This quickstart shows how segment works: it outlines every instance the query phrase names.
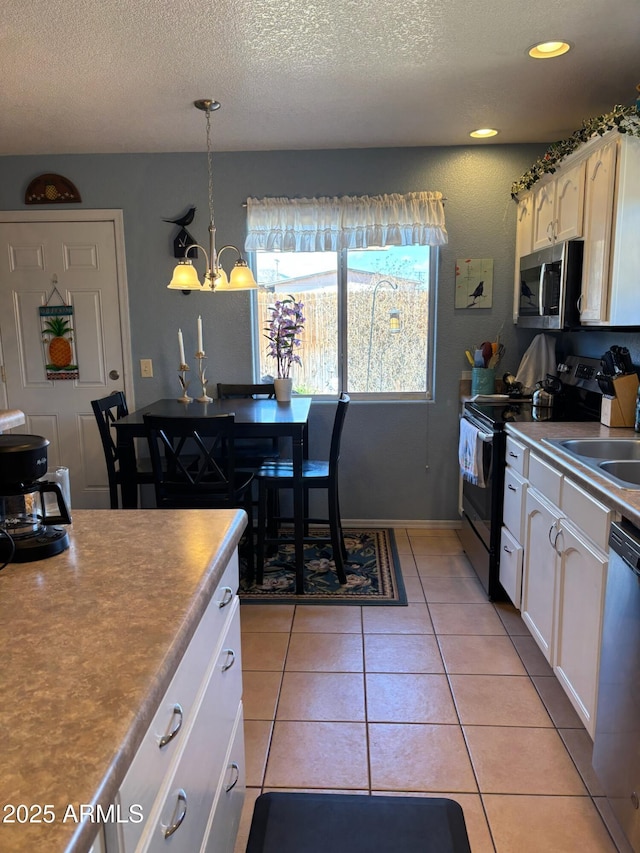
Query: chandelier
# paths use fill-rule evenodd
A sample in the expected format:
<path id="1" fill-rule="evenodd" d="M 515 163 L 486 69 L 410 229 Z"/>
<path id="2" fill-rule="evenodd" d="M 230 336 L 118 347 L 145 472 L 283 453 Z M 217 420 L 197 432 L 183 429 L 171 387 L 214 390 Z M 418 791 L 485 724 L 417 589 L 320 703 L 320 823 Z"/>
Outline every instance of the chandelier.
<path id="1" fill-rule="evenodd" d="M 239 249 L 232 245 L 226 245 L 216 252 L 215 241 L 215 226 L 213 202 L 213 183 L 211 137 L 211 113 L 220 108 L 220 103 L 211 99 L 201 99 L 194 102 L 195 107 L 206 113 L 206 134 L 208 175 L 209 237 L 209 252 L 201 244 L 194 243 L 185 247 L 185 258 L 180 260 L 174 270 L 172 279 L 168 286 L 169 289 L 205 291 L 228 291 L 251 290 L 257 288 L 254 277 Z M 203 284 L 199 279 L 192 260 L 188 256 L 190 251 L 195 248 L 199 249 L 205 254 L 206 268 Z M 220 264 L 220 257 L 227 249 L 232 249 L 238 257 L 229 277 Z"/>

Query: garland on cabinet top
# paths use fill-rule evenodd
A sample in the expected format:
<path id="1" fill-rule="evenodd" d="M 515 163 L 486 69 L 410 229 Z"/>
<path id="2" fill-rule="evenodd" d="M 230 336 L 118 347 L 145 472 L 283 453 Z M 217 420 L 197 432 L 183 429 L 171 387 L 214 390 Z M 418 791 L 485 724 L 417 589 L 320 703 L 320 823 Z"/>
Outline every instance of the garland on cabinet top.
<path id="1" fill-rule="evenodd" d="M 616 105 L 609 113 L 584 121 L 581 128 L 573 133 L 568 139 L 552 143 L 543 156 L 537 160 L 531 168 L 517 181 L 512 184 L 511 195 L 514 200 L 518 202 L 518 194 L 529 189 L 546 174 L 555 172 L 558 162 L 573 152 L 582 144 L 597 135 L 601 136 L 613 129 L 617 129 L 619 133 L 626 133 L 640 138 L 640 83 L 637 89 L 639 94 L 635 106 L 626 106 Z"/>

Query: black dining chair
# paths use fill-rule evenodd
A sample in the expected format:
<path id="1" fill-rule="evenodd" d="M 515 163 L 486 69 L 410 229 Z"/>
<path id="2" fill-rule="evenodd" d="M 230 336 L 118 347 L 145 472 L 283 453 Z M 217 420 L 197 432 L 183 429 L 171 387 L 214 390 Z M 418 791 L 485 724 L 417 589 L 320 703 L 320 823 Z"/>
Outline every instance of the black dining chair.
<path id="1" fill-rule="evenodd" d="M 110 501 L 110 507 L 117 510 L 120 506 L 118 491 L 118 487 L 121 482 L 120 460 L 117 447 L 111 427 L 117 420 L 129 414 L 125 395 L 123 391 L 117 391 L 105 397 L 91 401 L 91 405 L 96 419 L 102 444 L 107 470 Z M 139 462 L 136 479 L 139 484 L 152 484 L 154 480 L 152 470 L 143 462 Z"/>
<path id="2" fill-rule="evenodd" d="M 328 460 L 303 459 L 302 477 L 305 505 L 305 530 L 304 541 L 308 543 L 331 543 L 336 573 L 341 584 L 347 583 L 344 565 L 347 554 L 343 537 L 339 504 L 338 469 L 342 434 L 350 397 L 343 393 L 339 399 L 333 425 Z M 279 536 L 279 524 L 292 520 L 276 515 L 276 497 L 281 489 L 293 489 L 293 465 L 291 460 L 266 461 L 255 474 L 258 485 L 258 522 L 256 583 L 263 583 L 265 546 L 294 541 L 291 537 Z M 308 512 L 309 490 L 326 489 L 328 518 L 310 518 Z M 329 525 L 329 536 L 309 536 L 309 524 Z"/>
<path id="3" fill-rule="evenodd" d="M 243 508 L 248 515 L 248 526 L 244 537 L 247 563 L 247 578 L 252 582 L 254 569 L 253 518 L 251 495 L 252 472 L 237 470 L 234 443 L 235 419 L 233 414 L 204 417 L 167 417 L 148 415 L 143 416 L 153 473 L 157 509 L 212 509 Z"/>
<path id="4" fill-rule="evenodd" d="M 238 467 L 253 471 L 257 470 L 266 460 L 279 458 L 279 446 L 278 437 L 262 439 L 237 438 L 235 450 Z M 271 383 L 217 383 L 217 395 L 219 399 L 258 399 L 262 398 L 275 399 L 275 387 L 272 381 Z"/>

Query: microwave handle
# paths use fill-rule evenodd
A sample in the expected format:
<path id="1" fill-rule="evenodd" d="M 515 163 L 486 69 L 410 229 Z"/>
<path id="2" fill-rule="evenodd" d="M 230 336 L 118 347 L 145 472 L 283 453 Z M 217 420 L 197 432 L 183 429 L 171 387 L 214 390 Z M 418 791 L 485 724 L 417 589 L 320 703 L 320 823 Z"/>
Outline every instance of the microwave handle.
<path id="1" fill-rule="evenodd" d="M 540 270 L 539 289 L 538 300 L 539 298 L 539 316 L 543 316 L 544 304 L 544 291 L 546 274 L 546 270 L 547 264 L 542 262 Z"/>

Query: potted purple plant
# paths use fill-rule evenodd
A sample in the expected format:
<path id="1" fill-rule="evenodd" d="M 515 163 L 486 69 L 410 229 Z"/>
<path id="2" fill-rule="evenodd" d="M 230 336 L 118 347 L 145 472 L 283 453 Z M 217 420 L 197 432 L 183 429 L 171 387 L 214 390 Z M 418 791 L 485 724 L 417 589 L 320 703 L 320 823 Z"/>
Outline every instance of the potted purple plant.
<path id="1" fill-rule="evenodd" d="M 304 306 L 302 302 L 298 302 L 290 294 L 287 298 L 276 301 L 274 305 L 268 308 L 270 315 L 269 325 L 264 328 L 265 336 L 269 341 L 267 348 L 267 356 L 276 359 L 277 371 L 277 377 L 274 381 L 276 392 L 276 398 L 280 401 L 289 401 L 291 397 L 292 384 L 291 371 L 292 364 L 302 364 L 301 359 L 296 350 L 301 346 L 300 336 L 304 328 L 305 318 L 302 312 Z"/>

